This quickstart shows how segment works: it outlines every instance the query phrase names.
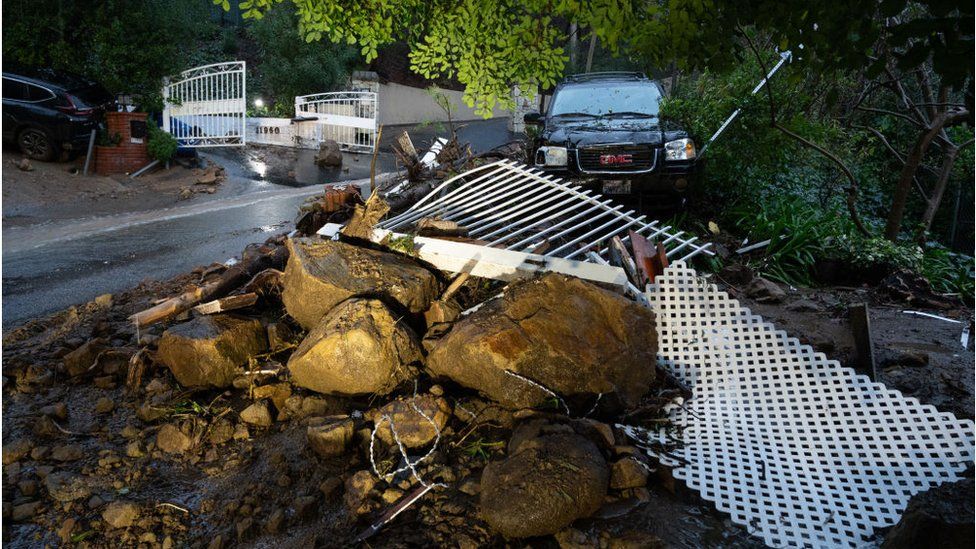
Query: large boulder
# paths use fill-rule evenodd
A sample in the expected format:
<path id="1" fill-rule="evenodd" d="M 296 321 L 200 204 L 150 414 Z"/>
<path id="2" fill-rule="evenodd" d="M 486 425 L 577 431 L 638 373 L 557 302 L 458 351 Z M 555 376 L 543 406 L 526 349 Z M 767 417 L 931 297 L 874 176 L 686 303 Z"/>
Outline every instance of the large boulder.
<path id="1" fill-rule="evenodd" d="M 492 301 L 456 323 L 450 332 L 434 344 L 427 361 L 429 371 L 479 391 L 509 408 L 528 408 L 539 404 L 552 397 L 538 383 L 564 397 L 615 393 L 626 405 L 635 405 L 654 381 L 657 345 L 654 317 L 652 311 L 617 294 L 578 279 L 556 274 L 549 275 L 509 287 L 501 298 Z"/>
<path id="2" fill-rule="evenodd" d="M 306 329 L 312 329 L 336 305 L 354 296 L 382 296 L 393 301 L 412 313 L 422 313 L 428 309 L 431 302 L 440 295 L 440 282 L 434 274 L 407 257 L 334 241 L 305 238 L 297 238 L 287 241 L 290 253 L 283 280 L 282 300 L 288 313 Z"/>
<path id="3" fill-rule="evenodd" d="M 327 139 L 321 142 L 317 153 L 314 159 L 315 164 L 321 167 L 342 167 L 343 157 L 339 144 L 335 140 Z"/>
<path id="4" fill-rule="evenodd" d="M 520 538 L 555 534 L 577 519 L 589 516 L 600 508 L 607 494 L 610 472 L 603 455 L 591 440 L 572 432 L 558 432 L 522 442 L 510 450 L 510 455 L 505 460 L 488 464 L 482 474 L 480 503 L 482 517 L 492 528 L 508 538 Z"/>
<path id="5" fill-rule="evenodd" d="M 259 321 L 231 315 L 209 315 L 199 317 L 166 330 L 159 341 L 157 358 L 170 369 L 179 383 L 186 387 L 225 387 L 230 385 L 250 357 L 267 351 L 268 347 L 266 332 Z"/>
<path id="6" fill-rule="evenodd" d="M 387 394 L 403 381 L 413 377 L 415 370 L 412 365 L 423 359 L 417 338 L 410 328 L 393 316 L 387 307 L 378 300 L 353 298 L 333 308 L 306 337 L 289 359 L 288 366 L 294 384 L 320 393 L 346 395 Z"/>

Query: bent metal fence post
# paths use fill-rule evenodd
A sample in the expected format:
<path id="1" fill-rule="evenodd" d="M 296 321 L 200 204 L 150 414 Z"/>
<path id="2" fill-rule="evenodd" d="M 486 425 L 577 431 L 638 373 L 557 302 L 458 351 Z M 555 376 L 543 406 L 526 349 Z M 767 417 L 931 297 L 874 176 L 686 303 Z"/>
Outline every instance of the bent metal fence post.
<path id="1" fill-rule="evenodd" d="M 197 67 L 183 72 L 178 79 L 165 85 L 163 89 L 164 106 L 163 115 L 163 130 L 174 136 L 181 147 L 195 147 L 244 146 L 246 141 L 246 80 L 245 61 L 235 61 Z"/>

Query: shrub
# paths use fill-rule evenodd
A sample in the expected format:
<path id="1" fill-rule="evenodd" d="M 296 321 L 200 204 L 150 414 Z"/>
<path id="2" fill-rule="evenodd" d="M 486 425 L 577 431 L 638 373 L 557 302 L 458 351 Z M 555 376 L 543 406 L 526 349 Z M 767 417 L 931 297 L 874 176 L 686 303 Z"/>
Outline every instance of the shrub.
<path id="1" fill-rule="evenodd" d="M 167 162 L 174 157 L 178 147 L 177 141 L 173 136 L 159 128 L 153 122 L 147 123 L 148 134 L 147 149 L 150 157 L 161 162 Z"/>

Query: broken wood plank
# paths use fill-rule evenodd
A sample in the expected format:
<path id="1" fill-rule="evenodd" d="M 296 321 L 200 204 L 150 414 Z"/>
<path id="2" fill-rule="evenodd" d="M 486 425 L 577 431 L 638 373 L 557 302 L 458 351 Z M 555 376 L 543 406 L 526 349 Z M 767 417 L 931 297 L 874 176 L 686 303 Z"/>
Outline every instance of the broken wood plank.
<path id="1" fill-rule="evenodd" d="M 611 240 L 608 250 L 611 259 L 610 263 L 614 265 L 622 267 L 627 274 L 630 281 L 636 285 L 640 282 L 636 264 L 630 253 L 619 236 L 614 236 Z"/>
<path id="2" fill-rule="evenodd" d="M 638 274 L 638 287 L 643 287 L 648 283 L 653 283 L 653 267 L 649 259 L 657 252 L 645 237 L 630 229 L 629 235 Z"/>
<path id="3" fill-rule="evenodd" d="M 853 334 L 856 356 L 856 370 L 860 373 L 865 374 L 873 381 L 877 381 L 875 360 L 873 350 L 870 321 L 867 303 L 851 304 L 848 311 Z"/>
<path id="4" fill-rule="evenodd" d="M 252 292 L 243 294 L 225 297 L 195 306 L 193 310 L 200 314 L 212 314 L 234 310 L 253 306 L 258 300 L 258 295 Z"/>
<path id="5" fill-rule="evenodd" d="M 268 268 L 283 268 L 288 256 L 287 246 L 278 245 L 272 247 L 264 246 L 256 253 L 249 257 L 245 253 L 245 259 L 224 271 L 217 280 L 188 290 L 182 294 L 128 317 L 138 326 L 144 327 L 179 315 L 202 301 L 215 299 L 226 295 L 248 281 L 256 274 Z"/>

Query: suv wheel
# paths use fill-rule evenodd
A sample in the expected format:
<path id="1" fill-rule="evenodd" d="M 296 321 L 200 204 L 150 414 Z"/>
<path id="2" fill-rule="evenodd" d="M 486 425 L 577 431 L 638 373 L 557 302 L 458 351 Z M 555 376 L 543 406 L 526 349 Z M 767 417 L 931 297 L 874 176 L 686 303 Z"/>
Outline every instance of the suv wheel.
<path id="1" fill-rule="evenodd" d="M 50 161 L 54 159 L 57 154 L 54 144 L 44 131 L 35 128 L 28 128 L 20 132 L 17 141 L 19 148 L 24 155 L 32 159 L 44 161 Z"/>

